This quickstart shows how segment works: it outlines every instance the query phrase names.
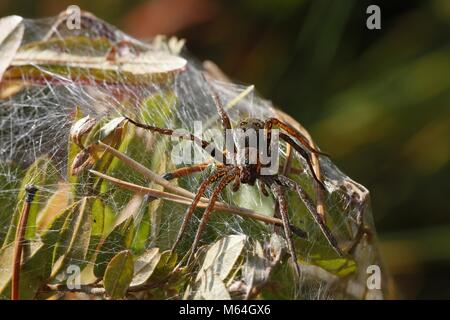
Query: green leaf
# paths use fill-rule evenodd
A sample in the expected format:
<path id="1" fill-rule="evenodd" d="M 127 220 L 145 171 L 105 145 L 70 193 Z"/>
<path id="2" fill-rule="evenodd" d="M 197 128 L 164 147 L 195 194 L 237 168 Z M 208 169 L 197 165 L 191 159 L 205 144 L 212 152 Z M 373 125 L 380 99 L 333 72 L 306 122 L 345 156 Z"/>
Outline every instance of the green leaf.
<path id="1" fill-rule="evenodd" d="M 9 224 L 12 216 L 17 205 L 17 191 L 20 187 L 20 183 L 23 178 L 25 171 L 21 169 L 12 163 L 8 162 L 0 162 L 0 185 L 2 188 L 2 192 L 0 192 L 0 208 L 3 208 L 0 211 L 0 247 L 1 247 L 7 235 L 10 224 Z"/>
<path id="2" fill-rule="evenodd" d="M 0 249 L 0 289 L 1 296 L 5 296 L 3 292 L 5 288 L 9 283 L 11 279 L 12 273 L 13 260 L 14 248 L 14 244 L 10 244 Z"/>
<path id="3" fill-rule="evenodd" d="M 94 198 L 88 197 L 84 197 L 76 207 L 72 208 L 67 217 L 61 230 L 60 236 L 60 240 L 55 247 L 54 252 L 55 266 L 51 277 L 56 277 L 61 280 L 66 278 L 66 268 L 70 265 L 76 265 L 82 268 L 86 262 L 85 261 L 89 247 L 92 225 L 91 209 Z"/>
<path id="4" fill-rule="evenodd" d="M 67 163 L 67 168 L 72 168 L 72 166 L 76 157 L 81 150 L 80 148 L 69 136 L 68 143 L 68 151 L 67 158 L 68 156 Z M 77 188 L 77 184 L 78 176 L 76 175 L 72 175 L 71 172 L 68 172 L 68 182 L 72 185 L 71 190 L 74 196 L 75 195 L 76 195 Z M 83 118 L 83 114 L 79 106 L 78 108 L 78 105 L 75 109 L 74 119 L 73 121 L 74 123 L 82 118 Z"/>
<path id="5" fill-rule="evenodd" d="M 42 233 L 41 242 L 34 242 L 30 243 L 31 251 L 30 257 L 22 263 L 20 278 L 20 299 L 33 299 L 38 291 L 48 279 L 51 273 L 52 267 L 52 260 L 54 247 L 60 236 L 60 230 L 64 222 L 73 210 L 74 205 L 60 212 L 48 226 L 46 230 Z M 9 299 L 11 288 L 12 264 L 14 244 L 13 243 L 0 250 L 0 276 L 0 298 Z"/>
<path id="6" fill-rule="evenodd" d="M 111 298 L 119 299 L 125 296 L 131 282 L 133 278 L 133 258 L 131 254 L 128 250 L 124 250 L 116 255 L 109 263 L 106 269 L 104 279 L 104 286 L 107 293 Z"/>
<path id="7" fill-rule="evenodd" d="M 8 232 L 4 242 L 4 246 L 14 241 L 14 239 L 26 193 L 25 190 L 26 185 L 32 184 L 38 187 L 43 186 L 41 187 L 50 186 L 56 184 L 60 178 L 58 171 L 52 164 L 50 159 L 46 156 L 42 156 L 35 161 L 28 169 L 21 183 L 20 190 L 18 194 L 17 202 L 22 205 L 18 205 L 12 217 Z M 36 223 L 38 214 L 45 206 L 48 199 L 43 195 L 48 195 L 42 191 L 38 190 L 31 205 L 26 230 L 25 239 L 29 240 L 34 238 L 36 234 Z"/>
<path id="8" fill-rule="evenodd" d="M 171 254 L 170 250 L 169 250 L 162 252 L 158 263 L 155 269 L 152 274 L 147 281 L 147 282 L 158 281 L 165 279 L 174 269 L 177 262 L 177 255 L 175 252 Z"/>
<path id="9" fill-rule="evenodd" d="M 272 197 L 263 196 L 259 190 L 256 186 L 250 186 L 243 184 L 237 192 L 233 193 L 233 202 L 238 206 L 247 208 L 252 210 L 269 216 L 273 215 L 274 206 L 274 202 Z"/>
<path id="10" fill-rule="evenodd" d="M 331 247 L 317 243 L 312 244 L 303 239 L 297 239 L 296 243 L 296 247 L 303 251 L 309 251 L 308 259 L 298 258 L 301 262 L 318 266 L 335 275 L 342 277 L 346 276 L 356 271 L 357 267 L 356 262 L 352 258 L 342 257 L 338 256 L 337 254 Z"/>
<path id="11" fill-rule="evenodd" d="M 139 257 L 135 263 L 134 268 L 134 275 L 132 280 L 131 285 L 132 286 L 142 285 L 146 283 L 155 270 L 161 258 L 161 255 L 158 248 L 153 248 L 147 250 L 144 254 Z"/>
<path id="12" fill-rule="evenodd" d="M 102 200 L 98 198 L 95 198 L 93 202 L 92 209 L 92 236 L 96 236 L 100 237 L 105 235 L 106 230 L 105 211 L 105 207 Z"/>
<path id="13" fill-rule="evenodd" d="M 132 236 L 134 232 L 133 217 L 129 218 L 120 224 L 103 240 L 101 242 L 97 250 L 97 255 L 95 260 L 94 271 L 94 275 L 99 278 L 103 278 L 107 266 L 110 261 L 117 253 L 129 248 L 130 242 L 130 237 L 132 240 Z"/>
<path id="14" fill-rule="evenodd" d="M 337 258 L 335 259 L 327 259 L 329 260 L 321 259 L 313 260 L 313 264 L 314 264 L 340 277 L 344 277 L 355 272 L 357 267 L 355 260 L 344 258 Z"/>
<path id="15" fill-rule="evenodd" d="M 290 300 L 297 297 L 296 296 L 298 293 L 298 284 L 296 280 L 292 265 L 293 264 L 285 260 L 279 263 L 272 269 L 268 283 L 262 287 L 260 297 L 265 300 Z"/>
<path id="16" fill-rule="evenodd" d="M 177 98 L 175 94 L 171 91 L 163 91 L 163 92 L 154 94 L 150 96 L 143 101 L 141 116 L 143 122 L 156 126 L 165 127 L 167 123 L 167 120 L 173 117 L 173 111 L 175 108 L 177 102 Z M 157 112 L 154 111 L 157 110 Z"/>

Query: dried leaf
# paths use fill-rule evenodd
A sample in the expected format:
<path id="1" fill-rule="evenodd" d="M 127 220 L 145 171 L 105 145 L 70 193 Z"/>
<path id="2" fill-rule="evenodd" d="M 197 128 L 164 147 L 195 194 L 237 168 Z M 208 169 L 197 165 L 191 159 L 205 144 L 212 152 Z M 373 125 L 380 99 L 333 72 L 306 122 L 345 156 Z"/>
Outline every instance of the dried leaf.
<path id="1" fill-rule="evenodd" d="M 43 230 L 47 229 L 48 224 L 53 220 L 55 216 L 59 215 L 69 204 L 70 189 L 70 185 L 64 182 L 60 182 L 57 189 L 49 199 L 45 206 L 39 213 L 37 223 L 37 231 L 40 232 Z"/>
<path id="2" fill-rule="evenodd" d="M 162 81 L 167 75 L 184 69 L 187 63 L 185 59 L 161 51 L 143 50 L 136 52 L 129 50 L 124 54 L 115 55 L 111 60 L 110 53 L 115 44 L 104 38 L 93 39 L 80 36 L 76 37 L 67 37 L 63 39 L 54 38 L 29 44 L 19 49 L 11 63 L 12 68 L 5 74 L 5 79 L 12 80 L 20 79 L 24 74 L 30 79 L 48 78 L 49 74 L 57 74 L 78 81 L 89 81 L 102 80 L 110 82 L 119 81 L 118 74 L 121 82 L 125 78 L 131 83 L 154 80 L 161 76 Z M 39 66 L 45 66 L 50 72 L 43 72 Z M 66 48 L 62 52 L 61 48 Z M 91 52 L 87 56 L 86 52 Z"/>
<path id="3" fill-rule="evenodd" d="M 252 288 L 259 286 L 265 283 L 268 279 L 270 274 L 271 268 L 271 263 L 264 255 L 263 249 L 260 243 L 256 241 L 252 252 L 247 256 L 247 260 L 242 269 L 243 279 L 247 285 L 247 289 L 246 296 L 248 297 L 251 292 Z"/>
<path id="4" fill-rule="evenodd" d="M 222 280 L 226 279 L 241 254 L 247 239 L 246 235 L 231 235 L 221 239 L 212 245 L 208 250 L 206 254 L 201 268 L 198 275 L 197 280 L 199 280 L 203 273 L 209 269 Z"/>
<path id="5" fill-rule="evenodd" d="M 70 130 L 70 137 L 73 142 L 77 144 L 80 148 L 84 148 L 82 142 L 82 138 L 93 128 L 96 123 L 96 120 L 92 118 L 88 115 L 76 121 L 72 126 Z"/>
<path id="6" fill-rule="evenodd" d="M 13 60 L 16 53 L 19 48 L 22 41 L 24 31 L 23 18 L 13 15 L 15 16 L 10 16 L 0 19 L 0 82 L 1 82 L 3 74 Z"/>
<path id="7" fill-rule="evenodd" d="M 212 269 L 207 269 L 209 270 L 204 270 L 200 277 L 200 284 L 198 288 L 196 293 L 193 298 L 196 300 L 202 299 L 207 300 L 230 300 L 231 298 L 225 286 L 225 285 L 221 279 Z"/>
<path id="8" fill-rule="evenodd" d="M 118 117 L 111 120 L 103 126 L 102 127 L 100 130 L 100 140 L 103 140 L 116 130 L 123 122 L 126 119 L 123 117 Z"/>
<path id="9" fill-rule="evenodd" d="M 84 149 L 80 150 L 78 154 L 75 156 L 73 161 L 70 167 L 70 173 L 73 177 L 79 174 L 92 166 L 95 162 L 90 152 L 91 150 L 90 146 L 88 149 Z"/>
<path id="10" fill-rule="evenodd" d="M 149 249 L 142 255 L 138 258 L 134 265 L 134 270 L 135 270 L 132 282 L 131 281 L 131 286 L 135 286 L 145 284 L 148 280 L 155 270 L 160 260 L 161 256 L 160 252 L 158 247 Z"/>

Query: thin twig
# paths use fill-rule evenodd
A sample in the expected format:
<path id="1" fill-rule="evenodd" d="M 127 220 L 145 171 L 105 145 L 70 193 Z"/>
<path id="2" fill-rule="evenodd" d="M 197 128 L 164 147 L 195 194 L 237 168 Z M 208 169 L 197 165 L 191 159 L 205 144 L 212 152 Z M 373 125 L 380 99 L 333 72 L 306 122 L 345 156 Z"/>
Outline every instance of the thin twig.
<path id="1" fill-rule="evenodd" d="M 106 291 L 104 287 L 100 286 L 96 283 L 81 285 L 78 287 L 70 288 L 65 284 L 46 284 L 41 290 L 41 292 L 48 292 L 67 293 L 65 292 L 74 293 L 82 293 L 90 295 L 101 296 L 105 295 Z M 146 284 L 148 283 L 132 286 L 127 289 L 127 293 L 134 292 L 138 292 L 155 288 L 163 285 L 169 279 L 166 276 L 163 280 L 150 284 Z"/>
<path id="2" fill-rule="evenodd" d="M 93 295 L 104 295 L 106 292 L 105 288 L 91 285 L 82 285 L 78 287 L 70 288 L 66 287 L 68 286 L 64 284 L 48 284 L 44 286 L 44 288 L 40 291 L 43 292 L 64 292 L 83 293 Z"/>
<path id="3" fill-rule="evenodd" d="M 154 197 L 164 199 L 186 205 L 190 205 L 192 201 L 191 197 L 186 197 L 150 188 L 141 186 L 115 178 L 93 170 L 88 170 L 93 174 L 114 184 L 122 188 L 139 193 L 148 194 Z M 221 202 L 217 202 L 214 206 L 214 209 L 238 215 L 239 216 L 256 220 L 271 224 L 282 226 L 282 221 L 276 218 L 260 214 L 248 209 L 231 206 Z M 207 200 L 198 204 L 198 208 L 207 208 L 209 199 L 205 199 Z"/>
<path id="4" fill-rule="evenodd" d="M 132 169 L 141 174 L 148 179 L 179 195 L 189 198 L 193 199 L 195 196 L 195 194 L 187 190 L 177 186 L 171 183 L 160 176 L 134 160 L 125 154 L 118 150 L 100 141 L 99 140 L 98 145 L 102 147 L 107 151 L 116 157 Z M 203 198 L 202 202 L 203 201 L 208 201 L 208 199 Z"/>
<path id="5" fill-rule="evenodd" d="M 20 271 L 21 267 L 23 246 L 26 228 L 28 220 L 31 204 L 36 193 L 38 189 L 33 185 L 27 185 L 25 189 L 26 193 L 25 203 L 21 214 L 18 227 L 16 234 L 14 249 L 13 266 L 12 282 L 11 291 L 11 300 L 19 300 L 20 294 L 19 290 L 20 284 Z"/>

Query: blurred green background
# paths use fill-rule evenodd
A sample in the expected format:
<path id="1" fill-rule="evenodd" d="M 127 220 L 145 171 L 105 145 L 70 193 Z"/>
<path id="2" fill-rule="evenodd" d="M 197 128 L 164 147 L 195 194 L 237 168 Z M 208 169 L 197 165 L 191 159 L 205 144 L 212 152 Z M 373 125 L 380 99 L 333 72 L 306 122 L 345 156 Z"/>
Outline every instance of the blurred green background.
<path id="1" fill-rule="evenodd" d="M 387 0 L 383 1 L 347 0 L 245 0 L 241 1 L 199 0 L 112 0 L 52 1 L 0 0 L 0 16 L 15 14 L 30 18 L 56 15 L 70 4 L 76 4 L 139 38 L 147 38 L 162 33 L 186 38 L 189 51 L 197 58 L 214 60 L 235 82 L 253 83 L 261 94 L 292 115 L 310 130 L 319 146 L 331 154 L 334 161 L 345 173 L 371 190 L 373 212 L 385 261 L 396 281 L 399 298 L 450 298 L 450 230 L 449 189 L 450 167 L 450 0 Z M 366 9 L 371 3 L 381 6 L 382 30 L 366 29 Z"/>

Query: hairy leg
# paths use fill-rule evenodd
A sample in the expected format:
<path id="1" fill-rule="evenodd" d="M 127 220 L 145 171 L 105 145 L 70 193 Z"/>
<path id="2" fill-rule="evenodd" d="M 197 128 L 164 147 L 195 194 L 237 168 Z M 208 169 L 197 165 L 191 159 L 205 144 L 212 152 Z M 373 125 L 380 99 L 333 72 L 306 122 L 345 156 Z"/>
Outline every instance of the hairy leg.
<path id="1" fill-rule="evenodd" d="M 239 173 L 236 173 L 236 176 L 235 176 L 232 190 L 233 192 L 237 192 L 239 190 L 241 183 L 240 177 Z"/>
<path id="2" fill-rule="evenodd" d="M 224 175 L 225 175 L 226 171 L 222 170 L 213 174 L 203 181 L 199 187 L 195 197 L 189 208 L 188 208 L 186 212 L 181 226 L 176 239 L 172 247 L 171 251 L 174 252 L 181 239 L 189 223 L 195 209 L 198 203 L 204 194 L 207 187 L 216 181 Z"/>
<path id="3" fill-rule="evenodd" d="M 214 100 L 216 107 L 218 113 L 221 120 L 224 132 L 223 134 L 224 140 L 224 151 L 227 150 L 227 139 L 226 141 L 227 133 L 226 135 L 227 130 L 231 130 L 233 128 L 232 127 L 230 119 L 228 115 L 224 109 L 219 96 L 217 92 L 216 92 L 207 78 L 205 76 L 205 80 L 208 84 Z M 236 145 L 234 140 L 233 138 L 232 144 L 233 142 L 232 148 L 233 146 L 234 154 L 236 154 L 237 148 L 236 150 Z"/>
<path id="4" fill-rule="evenodd" d="M 329 155 L 318 150 L 311 146 L 308 140 L 298 131 L 294 128 L 287 124 L 281 121 L 276 118 L 269 118 L 265 123 L 265 129 L 267 132 L 267 140 L 270 145 L 271 136 L 271 132 L 270 134 L 271 129 L 275 126 L 277 126 L 284 130 L 290 135 L 297 139 L 300 143 L 302 145 L 309 151 L 320 155 L 329 156 Z"/>
<path id="5" fill-rule="evenodd" d="M 308 210 L 311 214 L 314 220 L 319 226 L 323 234 L 328 242 L 337 253 L 342 257 L 343 254 L 338 245 L 337 241 L 334 237 L 322 218 L 317 212 L 312 200 L 299 184 L 292 180 L 284 176 L 280 175 L 276 178 L 280 184 L 290 189 L 295 190 L 305 205 Z"/>
<path id="6" fill-rule="evenodd" d="M 215 159 L 220 163 L 224 163 L 226 159 L 225 154 L 218 149 L 217 147 L 210 143 L 197 137 L 192 134 L 185 134 L 183 135 L 175 132 L 174 130 L 166 128 L 161 128 L 137 122 L 130 118 L 124 115 L 121 115 L 131 123 L 140 128 L 148 130 L 152 132 L 156 132 L 160 134 L 171 136 L 186 140 L 191 140 L 205 150 Z"/>
<path id="7" fill-rule="evenodd" d="M 270 184 L 270 187 L 273 194 L 279 205 L 279 209 L 283 223 L 284 232 L 288 246 L 288 250 L 292 258 L 296 275 L 299 279 L 300 275 L 300 269 L 298 263 L 294 245 L 292 239 L 289 219 L 288 212 L 288 207 L 285 195 L 282 186 L 277 183 L 274 179 Z"/>
<path id="8" fill-rule="evenodd" d="M 207 162 L 203 163 L 202 163 L 190 166 L 179 168 L 171 172 L 166 172 L 168 173 L 163 174 L 163 178 L 167 180 L 171 180 L 189 175 L 193 173 L 201 172 L 205 170 L 211 163 Z M 220 164 L 216 167 L 221 168 L 225 167 L 223 166 L 225 165 Z"/>
<path id="9" fill-rule="evenodd" d="M 312 163 L 311 155 L 307 152 L 298 144 L 291 138 L 287 135 L 283 133 L 280 133 L 280 138 L 282 139 L 296 150 L 307 162 L 309 169 L 317 183 L 324 189 L 325 189 L 325 187 L 322 181 L 317 176 Z M 283 173 L 284 175 L 287 173 Z"/>
<path id="10" fill-rule="evenodd" d="M 257 183 L 257 185 L 260 191 L 264 196 L 268 197 L 269 195 L 269 194 L 264 183 L 260 180 L 258 178 Z"/>
<path id="11" fill-rule="evenodd" d="M 234 179 L 236 175 L 236 171 L 233 171 L 222 178 L 219 184 L 213 192 L 210 199 L 208 206 L 204 212 L 195 236 L 194 241 L 191 247 L 189 256 L 188 261 L 189 262 L 193 256 L 204 229 L 209 219 L 210 214 L 214 207 L 214 205 L 218 197 L 224 188 Z"/>

